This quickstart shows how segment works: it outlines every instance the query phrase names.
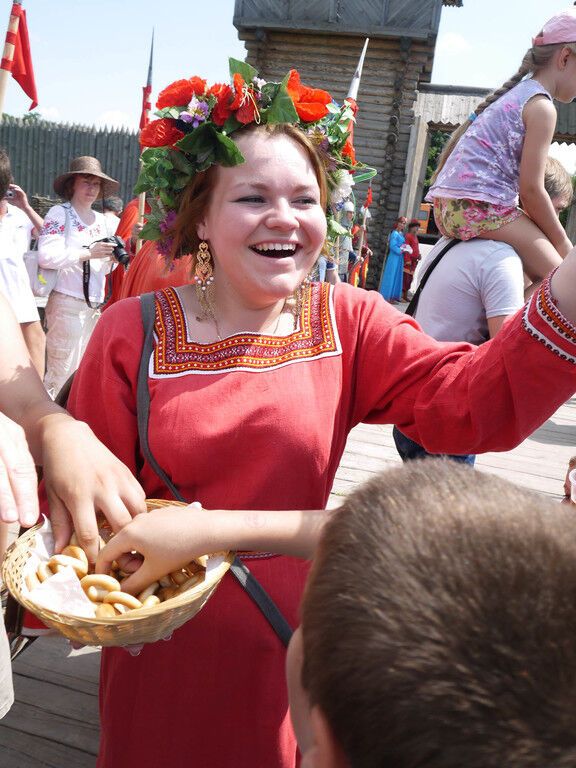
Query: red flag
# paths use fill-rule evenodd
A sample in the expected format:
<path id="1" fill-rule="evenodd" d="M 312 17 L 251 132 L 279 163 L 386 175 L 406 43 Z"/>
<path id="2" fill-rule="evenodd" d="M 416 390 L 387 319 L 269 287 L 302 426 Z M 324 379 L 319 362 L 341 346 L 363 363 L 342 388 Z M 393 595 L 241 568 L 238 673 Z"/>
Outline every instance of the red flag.
<path id="1" fill-rule="evenodd" d="M 372 187 L 370 183 L 363 208 L 367 209 L 372 204 L 373 200 Z"/>
<path id="2" fill-rule="evenodd" d="M 30 49 L 26 17 L 26 12 L 19 3 L 13 3 L 11 16 L 19 16 L 19 24 L 16 32 L 8 31 L 6 35 L 6 42 L 14 45 L 13 60 L 3 58 L 0 63 L 0 68 L 11 71 L 13 77 L 32 101 L 29 111 L 34 109 L 38 104 L 36 87 Z"/>
<path id="3" fill-rule="evenodd" d="M 151 109 L 152 72 L 153 56 L 154 32 L 152 36 L 147 82 L 147 85 L 143 87 L 142 108 L 139 127 L 141 131 L 149 122 L 149 113 Z"/>

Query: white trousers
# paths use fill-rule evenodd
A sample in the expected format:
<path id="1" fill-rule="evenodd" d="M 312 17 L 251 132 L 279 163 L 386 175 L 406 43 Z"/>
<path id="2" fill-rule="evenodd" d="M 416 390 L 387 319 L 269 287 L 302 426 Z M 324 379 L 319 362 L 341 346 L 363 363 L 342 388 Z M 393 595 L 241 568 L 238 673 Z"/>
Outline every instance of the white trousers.
<path id="1" fill-rule="evenodd" d="M 47 328 L 46 344 L 47 354 L 47 365 L 44 383 L 49 395 L 54 398 L 72 373 L 77 369 L 100 314 L 99 310 L 88 307 L 85 301 L 53 290 L 48 300 L 45 313 Z"/>

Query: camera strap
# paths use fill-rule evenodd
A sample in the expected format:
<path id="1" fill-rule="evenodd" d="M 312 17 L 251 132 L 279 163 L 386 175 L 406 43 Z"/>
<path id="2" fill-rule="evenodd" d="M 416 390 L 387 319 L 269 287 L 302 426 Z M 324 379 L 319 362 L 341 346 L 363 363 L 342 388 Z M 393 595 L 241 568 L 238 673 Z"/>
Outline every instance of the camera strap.
<path id="1" fill-rule="evenodd" d="M 83 292 L 86 304 L 93 309 L 99 309 L 107 303 L 111 296 L 112 290 L 112 286 L 111 281 L 106 281 L 106 293 L 103 302 L 101 303 L 92 304 L 89 295 L 89 290 L 91 271 L 90 260 L 84 261 L 82 266 L 83 270 Z"/>

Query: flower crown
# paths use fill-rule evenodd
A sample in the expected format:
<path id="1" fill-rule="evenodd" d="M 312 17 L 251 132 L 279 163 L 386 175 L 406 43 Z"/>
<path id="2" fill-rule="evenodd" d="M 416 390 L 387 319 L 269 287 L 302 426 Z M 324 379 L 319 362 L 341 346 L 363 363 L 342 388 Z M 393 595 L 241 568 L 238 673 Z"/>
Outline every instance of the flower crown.
<path id="1" fill-rule="evenodd" d="M 231 85 L 217 84 L 208 87 L 205 80 L 198 77 L 176 81 L 160 92 L 157 102 L 157 119 L 145 126 L 140 135 L 142 168 L 135 190 L 136 194 L 151 192 L 151 212 L 141 233 L 143 239 L 158 241 L 158 249 L 168 257 L 173 241 L 170 233 L 178 211 L 181 194 L 195 174 L 215 164 L 233 166 L 244 162 L 244 157 L 230 136 L 244 127 L 253 124 L 289 123 L 299 126 L 318 148 L 327 173 L 330 199 L 327 214 L 329 240 L 347 231 L 336 221 L 335 214 L 350 195 L 353 184 L 373 177 L 377 171 L 356 161 L 351 135 L 356 105 L 350 98 L 341 105 L 336 104 L 328 92 L 303 85 L 297 70 L 291 70 L 279 84 L 258 79 L 258 73 L 250 64 L 230 58 Z"/>

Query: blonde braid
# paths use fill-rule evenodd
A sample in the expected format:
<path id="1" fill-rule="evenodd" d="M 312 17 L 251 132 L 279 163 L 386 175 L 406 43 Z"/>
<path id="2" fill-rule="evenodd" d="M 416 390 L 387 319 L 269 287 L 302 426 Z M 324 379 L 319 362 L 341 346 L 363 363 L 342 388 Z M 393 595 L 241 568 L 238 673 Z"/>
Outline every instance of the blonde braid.
<path id="1" fill-rule="evenodd" d="M 479 116 L 485 109 L 523 80 L 528 74 L 535 73 L 548 63 L 556 51 L 563 47 L 568 47 L 576 54 L 576 44 L 555 44 L 544 46 L 534 46 L 525 53 L 518 71 L 499 88 L 488 95 L 474 110 L 475 117 Z M 473 120 L 468 119 L 454 131 L 440 156 L 437 167 L 431 178 L 431 184 L 435 183 L 436 179 L 459 140 L 471 125 Z"/>

